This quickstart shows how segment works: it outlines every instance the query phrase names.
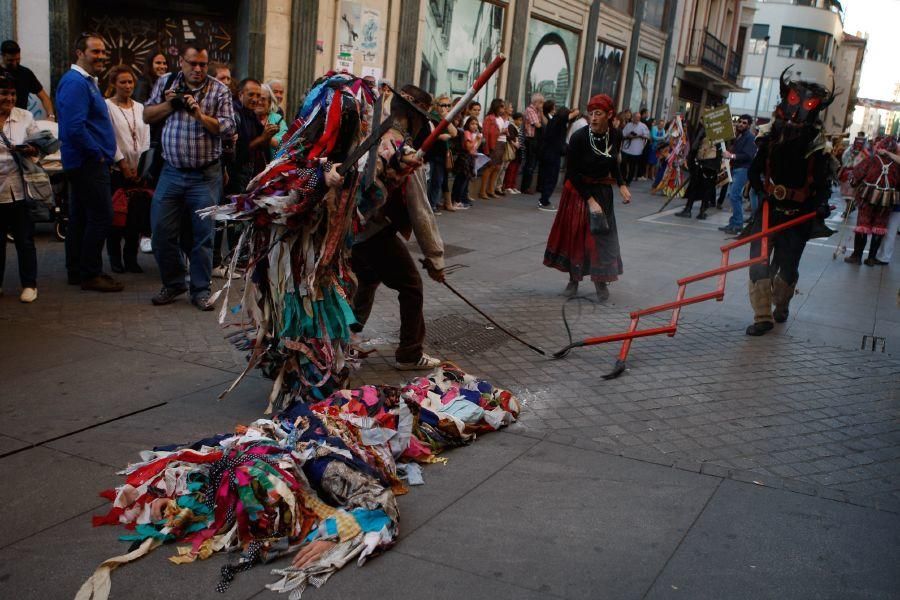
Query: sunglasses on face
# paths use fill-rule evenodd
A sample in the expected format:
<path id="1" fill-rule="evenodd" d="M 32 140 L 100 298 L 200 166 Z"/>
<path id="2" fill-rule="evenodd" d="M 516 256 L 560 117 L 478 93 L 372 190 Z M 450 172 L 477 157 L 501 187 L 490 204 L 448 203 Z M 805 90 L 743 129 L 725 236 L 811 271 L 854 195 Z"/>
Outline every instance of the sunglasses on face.
<path id="1" fill-rule="evenodd" d="M 189 61 L 185 60 L 184 62 L 190 66 L 192 68 L 207 68 L 208 64 L 208 62 L 200 61 Z"/>
<path id="2" fill-rule="evenodd" d="M 437 105 L 442 108 L 450 108 L 451 106 L 451 104 L 447 103 L 441 103 Z"/>

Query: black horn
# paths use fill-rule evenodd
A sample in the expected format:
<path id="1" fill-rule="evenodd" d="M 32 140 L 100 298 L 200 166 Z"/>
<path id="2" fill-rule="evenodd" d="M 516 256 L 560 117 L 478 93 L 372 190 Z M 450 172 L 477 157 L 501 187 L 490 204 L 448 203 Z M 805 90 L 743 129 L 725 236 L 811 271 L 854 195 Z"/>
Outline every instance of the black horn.
<path id="1" fill-rule="evenodd" d="M 791 64 L 785 69 L 780 76 L 780 92 L 782 98 L 786 98 L 788 92 L 790 79 L 785 77 L 789 71 L 789 70 L 795 65 Z"/>

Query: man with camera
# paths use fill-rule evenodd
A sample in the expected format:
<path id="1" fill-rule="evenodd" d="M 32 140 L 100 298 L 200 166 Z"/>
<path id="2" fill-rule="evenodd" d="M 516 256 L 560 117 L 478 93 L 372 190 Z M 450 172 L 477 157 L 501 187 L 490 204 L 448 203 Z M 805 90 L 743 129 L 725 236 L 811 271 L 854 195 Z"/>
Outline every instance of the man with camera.
<path id="1" fill-rule="evenodd" d="M 154 305 L 169 304 L 188 290 L 184 279 L 186 271 L 179 244 L 182 220 L 186 215 L 190 219 L 192 240 L 190 254 L 190 294 L 192 304 L 201 310 L 213 310 L 209 302 L 213 244 L 213 222 L 197 216 L 196 211 L 216 205 L 222 193 L 222 140 L 231 138 L 235 131 L 234 117 L 231 94 L 228 88 L 208 74 L 209 59 L 207 49 L 189 43 L 183 49 L 179 60 L 180 70 L 159 78 L 144 111 L 144 121 L 150 124 L 163 122 L 162 137 L 163 168 L 158 180 L 151 207 L 152 247 L 159 268 L 163 287 L 151 300 Z"/>

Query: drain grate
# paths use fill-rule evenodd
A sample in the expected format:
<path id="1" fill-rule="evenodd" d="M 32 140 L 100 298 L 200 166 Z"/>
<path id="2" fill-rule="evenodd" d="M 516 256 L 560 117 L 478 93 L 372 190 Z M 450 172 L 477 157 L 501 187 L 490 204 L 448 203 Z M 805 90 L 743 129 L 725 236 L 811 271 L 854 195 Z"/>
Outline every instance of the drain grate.
<path id="1" fill-rule="evenodd" d="M 461 354 L 474 355 L 483 353 L 501 346 L 511 340 L 505 334 L 489 325 L 472 321 L 457 315 L 446 315 L 429 322 L 426 326 L 428 343 L 446 350 L 451 350 Z"/>
<path id="2" fill-rule="evenodd" d="M 862 338 L 860 350 L 864 350 L 869 349 L 873 352 L 877 352 L 880 346 L 880 352 L 884 353 L 886 348 L 886 338 L 884 337 L 868 335 L 863 335 Z"/>

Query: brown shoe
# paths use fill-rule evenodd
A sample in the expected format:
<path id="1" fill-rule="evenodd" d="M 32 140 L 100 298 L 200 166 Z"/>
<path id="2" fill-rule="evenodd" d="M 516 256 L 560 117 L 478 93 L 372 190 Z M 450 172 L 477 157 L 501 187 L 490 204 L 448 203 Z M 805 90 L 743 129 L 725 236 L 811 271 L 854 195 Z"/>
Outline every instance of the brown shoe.
<path id="1" fill-rule="evenodd" d="M 106 274 L 100 273 L 102 274 L 96 276 L 81 283 L 81 289 L 87 291 L 110 292 L 121 292 L 124 288 L 123 284 Z"/>

